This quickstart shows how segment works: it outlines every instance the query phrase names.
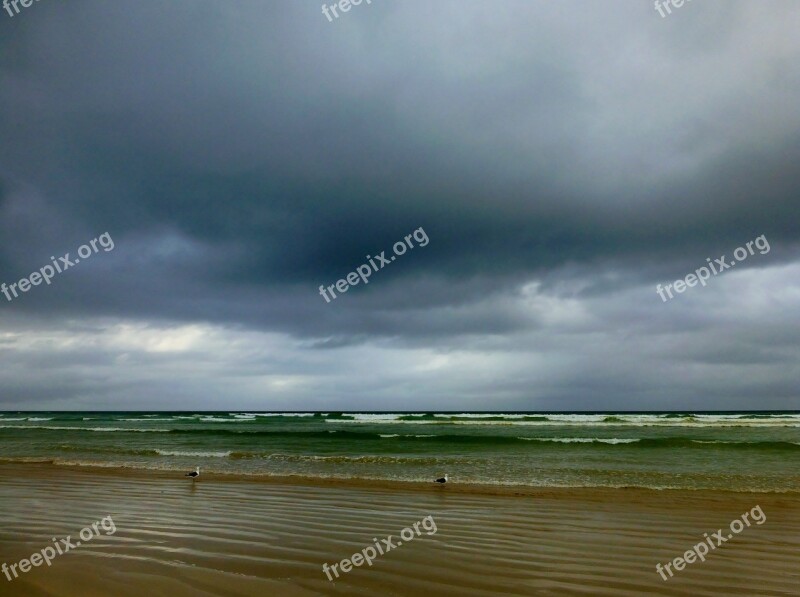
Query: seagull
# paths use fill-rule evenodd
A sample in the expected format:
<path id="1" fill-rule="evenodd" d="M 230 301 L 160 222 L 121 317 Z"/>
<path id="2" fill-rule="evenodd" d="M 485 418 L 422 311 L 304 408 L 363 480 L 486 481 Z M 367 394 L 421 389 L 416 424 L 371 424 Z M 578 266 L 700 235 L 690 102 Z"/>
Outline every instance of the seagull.
<path id="1" fill-rule="evenodd" d="M 200 471 L 199 467 L 196 467 L 196 471 L 188 473 L 184 476 L 190 477 L 194 480 L 200 475 Z"/>
<path id="2" fill-rule="evenodd" d="M 446 473 L 445 476 L 443 478 L 439 478 L 434 481 L 437 483 L 443 484 L 446 483 L 448 480 L 448 476 Z"/>

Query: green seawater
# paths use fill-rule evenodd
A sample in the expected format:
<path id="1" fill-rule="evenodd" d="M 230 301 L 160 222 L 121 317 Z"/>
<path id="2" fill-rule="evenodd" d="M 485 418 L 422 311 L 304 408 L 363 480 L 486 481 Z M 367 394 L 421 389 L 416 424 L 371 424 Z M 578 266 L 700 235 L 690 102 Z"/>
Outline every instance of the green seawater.
<path id="1" fill-rule="evenodd" d="M 452 482 L 500 485 L 679 488 L 771 492 L 800 491 L 800 413 L 417 413 L 339 413 L 135 412 L 121 413 L 7 412 L 0 414 L 0 460 L 183 471 L 199 466 L 205 471 L 258 476 L 286 475 L 427 482 L 448 472 Z"/>

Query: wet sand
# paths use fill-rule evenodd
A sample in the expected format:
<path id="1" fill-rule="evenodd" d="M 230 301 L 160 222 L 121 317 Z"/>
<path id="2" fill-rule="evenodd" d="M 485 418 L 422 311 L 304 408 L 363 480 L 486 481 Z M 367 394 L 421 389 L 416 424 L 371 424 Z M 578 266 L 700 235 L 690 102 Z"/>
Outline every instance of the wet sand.
<path id="1" fill-rule="evenodd" d="M 140 471 L 81 469 L 49 465 L 0 464 L 0 563 L 13 564 L 52 544 L 51 538 L 76 537 L 81 529 L 110 514 L 118 530 L 110 537 L 102 533 L 86 544 L 10 581 L 0 574 L 0 595 L 55 596 L 355 595 L 734 595 L 799 595 L 800 579 L 797 562 L 800 545 L 800 495 L 623 489 L 499 489 L 475 487 L 329 482 L 289 479 L 261 481 L 205 475 L 196 484 L 178 476 Z M 666 582 L 656 573 L 656 564 L 671 561 L 715 531 L 760 504 L 767 522 L 749 527 Z M 436 520 L 437 533 L 421 535 L 330 583 L 322 569 L 323 563 L 333 564 L 372 544 L 374 539 L 393 535 L 430 515 Z"/>

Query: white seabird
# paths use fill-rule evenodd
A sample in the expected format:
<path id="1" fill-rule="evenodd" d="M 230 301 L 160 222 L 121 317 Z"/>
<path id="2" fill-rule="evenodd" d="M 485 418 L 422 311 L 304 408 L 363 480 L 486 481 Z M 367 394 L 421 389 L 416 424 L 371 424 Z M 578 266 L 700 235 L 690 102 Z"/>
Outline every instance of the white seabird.
<path id="1" fill-rule="evenodd" d="M 441 478 L 436 479 L 435 482 L 438 483 L 444 484 L 445 483 L 448 481 L 448 476 L 446 473 L 445 476 Z"/>
<path id="2" fill-rule="evenodd" d="M 196 467 L 195 471 L 186 474 L 185 476 L 190 477 L 194 480 L 200 475 L 200 468 Z"/>

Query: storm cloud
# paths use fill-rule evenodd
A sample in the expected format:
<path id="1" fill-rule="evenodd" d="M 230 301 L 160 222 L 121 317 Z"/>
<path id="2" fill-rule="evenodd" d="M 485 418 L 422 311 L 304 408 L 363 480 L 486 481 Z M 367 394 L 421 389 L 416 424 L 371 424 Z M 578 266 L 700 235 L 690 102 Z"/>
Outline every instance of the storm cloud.
<path id="1" fill-rule="evenodd" d="M 797 214 L 800 197 L 800 5 L 790 0 L 693 2 L 663 19 L 650 2 L 512 1 L 494 3 L 373 0 L 329 23 L 316 2 L 196 0 L 41 2 L 13 17 L 0 12 L 0 281 L 10 284 L 107 231 L 116 245 L 10 302 L 0 295 L 0 409 L 53 409 L 664 410 L 794 409 L 800 392 L 800 238 Z M 421 226 L 431 239 L 329 304 L 318 292 Z M 672 282 L 763 234 L 772 247 L 664 304 L 654 288 Z"/>

